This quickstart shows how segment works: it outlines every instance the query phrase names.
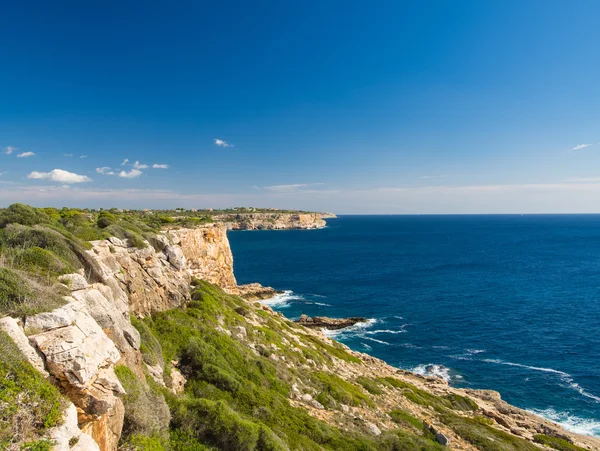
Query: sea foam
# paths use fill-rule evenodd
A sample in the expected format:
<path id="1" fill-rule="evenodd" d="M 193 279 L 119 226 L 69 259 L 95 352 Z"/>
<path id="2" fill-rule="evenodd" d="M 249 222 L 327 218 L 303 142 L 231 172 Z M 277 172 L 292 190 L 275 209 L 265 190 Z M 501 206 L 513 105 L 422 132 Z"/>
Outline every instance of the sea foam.
<path id="1" fill-rule="evenodd" d="M 592 419 L 582 418 L 571 414 L 567 412 L 558 412 L 555 410 L 550 408 L 548 409 L 532 409 L 528 411 L 554 422 L 557 423 L 566 429 L 572 432 L 585 435 L 600 436 L 600 421 Z"/>

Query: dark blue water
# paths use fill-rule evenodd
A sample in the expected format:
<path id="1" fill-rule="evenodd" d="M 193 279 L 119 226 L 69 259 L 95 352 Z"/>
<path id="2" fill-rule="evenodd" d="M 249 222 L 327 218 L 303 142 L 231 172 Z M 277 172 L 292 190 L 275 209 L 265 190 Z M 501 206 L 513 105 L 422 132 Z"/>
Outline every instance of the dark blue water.
<path id="1" fill-rule="evenodd" d="M 273 307 L 296 319 L 300 314 L 336 316 L 362 316 L 373 319 L 370 323 L 334 335 L 353 349 L 372 354 L 397 367 L 445 377 L 455 386 L 498 390 L 508 402 L 550 418 L 577 432 L 600 436 L 600 215 L 521 215 L 515 216 L 347 216 L 328 221 L 328 227 L 320 230 L 292 231 L 231 232 L 229 236 L 235 260 L 235 273 L 239 283 L 257 282 L 290 292 L 272 301 Z"/>

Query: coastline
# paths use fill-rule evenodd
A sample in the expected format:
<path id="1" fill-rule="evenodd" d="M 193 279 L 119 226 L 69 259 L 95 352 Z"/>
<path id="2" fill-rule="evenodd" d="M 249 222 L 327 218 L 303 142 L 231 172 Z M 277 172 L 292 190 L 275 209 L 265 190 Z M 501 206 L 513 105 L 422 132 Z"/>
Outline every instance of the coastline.
<path id="1" fill-rule="evenodd" d="M 369 374 L 393 376 L 401 375 L 414 385 L 416 380 L 420 382 L 415 384 L 437 394 L 454 394 L 472 397 L 481 407 L 484 415 L 492 419 L 512 433 L 522 436 L 522 427 L 540 427 L 552 436 L 563 437 L 580 446 L 585 446 L 592 450 L 600 450 L 600 437 L 589 435 L 583 432 L 571 429 L 562 424 L 531 410 L 517 407 L 502 400 L 500 393 L 491 388 L 474 389 L 455 387 L 451 385 L 449 377 L 444 373 L 443 369 L 433 368 L 428 371 L 428 365 L 424 364 L 414 368 L 404 368 L 395 366 L 370 354 L 368 350 L 364 352 L 351 348 L 337 338 L 340 334 L 365 330 L 376 324 L 378 320 L 374 318 L 369 318 L 364 321 L 358 322 L 345 328 L 332 329 L 320 328 L 307 328 L 310 332 L 315 333 L 322 337 L 336 342 L 347 348 L 350 352 L 369 364 Z M 290 321 L 296 322 L 296 319 L 287 317 L 277 308 L 293 299 L 294 293 L 290 290 L 285 290 L 271 297 L 260 300 L 260 303 Z M 511 424 L 510 417 L 518 418 L 518 428 Z M 561 415 L 555 412 L 557 418 Z M 421 367 L 421 371 L 415 370 Z M 509 418 L 504 417 L 507 413 Z M 482 407 L 481 401 L 485 403 Z"/>

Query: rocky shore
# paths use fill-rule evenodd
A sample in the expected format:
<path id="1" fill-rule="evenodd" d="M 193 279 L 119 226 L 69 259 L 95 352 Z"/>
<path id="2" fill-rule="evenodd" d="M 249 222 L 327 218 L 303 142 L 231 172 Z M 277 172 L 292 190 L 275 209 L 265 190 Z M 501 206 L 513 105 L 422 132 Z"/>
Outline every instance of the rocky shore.
<path id="1" fill-rule="evenodd" d="M 294 322 L 306 327 L 313 328 L 317 328 L 331 330 L 336 330 L 350 327 L 358 323 L 366 322 L 368 319 L 361 317 L 334 318 L 315 316 L 310 318 L 308 315 L 302 314 L 300 318 Z"/>

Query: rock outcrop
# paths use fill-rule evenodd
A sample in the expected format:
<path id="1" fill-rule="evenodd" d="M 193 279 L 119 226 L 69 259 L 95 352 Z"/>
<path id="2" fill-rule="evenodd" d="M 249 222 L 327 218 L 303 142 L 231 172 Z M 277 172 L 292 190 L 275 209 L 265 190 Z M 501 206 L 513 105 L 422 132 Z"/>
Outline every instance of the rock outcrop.
<path id="1" fill-rule="evenodd" d="M 359 317 L 337 318 L 322 317 L 318 316 L 310 317 L 304 314 L 295 322 L 309 328 L 318 328 L 332 330 L 340 329 L 352 326 L 358 323 L 367 322 L 366 318 Z"/>

